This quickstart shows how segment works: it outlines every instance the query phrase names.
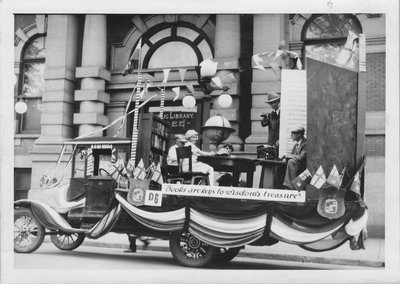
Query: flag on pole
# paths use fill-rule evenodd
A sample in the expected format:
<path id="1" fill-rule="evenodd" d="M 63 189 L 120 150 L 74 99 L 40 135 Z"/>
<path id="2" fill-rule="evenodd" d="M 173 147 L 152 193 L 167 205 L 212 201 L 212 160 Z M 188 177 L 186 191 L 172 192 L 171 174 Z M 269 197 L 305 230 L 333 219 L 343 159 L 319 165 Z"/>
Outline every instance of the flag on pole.
<path id="1" fill-rule="evenodd" d="M 176 87 L 172 88 L 172 89 L 175 94 L 175 96 L 173 100 L 174 101 L 176 101 L 179 97 L 180 91 L 180 87 Z"/>
<path id="2" fill-rule="evenodd" d="M 140 55 L 142 42 L 142 38 L 141 37 L 133 53 L 129 59 L 122 73 L 123 76 L 125 76 L 128 74 L 132 73 L 134 69 L 141 68 Z"/>
<path id="3" fill-rule="evenodd" d="M 304 171 L 292 181 L 291 182 L 296 190 L 300 191 L 305 189 L 306 185 L 309 184 L 312 178 L 311 174 L 307 168 L 305 171 Z"/>
<path id="4" fill-rule="evenodd" d="M 325 185 L 326 179 L 322 166 L 320 166 L 317 171 L 312 178 L 311 182 L 309 183 L 318 189 L 320 189 L 321 188 L 324 183 Z"/>
<path id="5" fill-rule="evenodd" d="M 134 171 L 133 176 L 134 174 L 134 178 L 136 178 L 142 180 L 146 177 L 146 170 L 144 166 L 143 160 L 141 159 Z"/>
<path id="6" fill-rule="evenodd" d="M 350 189 L 350 191 L 352 191 L 359 195 L 361 194 L 360 191 L 360 175 L 358 170 L 355 175 L 352 183 Z"/>
<path id="7" fill-rule="evenodd" d="M 334 165 L 326 181 L 329 184 L 333 186 L 338 189 L 339 189 L 340 185 L 341 178 L 337 169 L 336 165 Z"/>
<path id="8" fill-rule="evenodd" d="M 164 183 L 163 182 L 163 179 L 161 171 L 160 163 L 159 162 L 154 170 L 151 180 L 152 180 L 160 184 Z"/>

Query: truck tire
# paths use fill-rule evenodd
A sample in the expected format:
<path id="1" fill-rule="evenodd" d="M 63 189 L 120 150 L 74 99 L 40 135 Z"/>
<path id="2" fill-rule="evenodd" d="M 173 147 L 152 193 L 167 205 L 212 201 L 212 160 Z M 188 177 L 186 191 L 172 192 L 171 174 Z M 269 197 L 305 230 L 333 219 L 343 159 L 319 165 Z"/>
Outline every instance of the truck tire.
<path id="1" fill-rule="evenodd" d="M 222 248 L 221 247 L 220 252 L 215 261 L 216 264 L 224 264 L 229 262 L 235 258 L 237 256 L 241 249 L 242 248 L 238 247 L 236 248 L 232 248 L 226 249 Z"/>
<path id="2" fill-rule="evenodd" d="M 83 242 L 85 238 L 85 234 L 71 233 L 72 234 L 67 233 L 59 232 L 57 234 L 51 235 L 51 240 L 54 245 L 61 250 L 71 251 L 79 247 Z"/>
<path id="3" fill-rule="evenodd" d="M 171 235 L 169 242 L 170 250 L 175 260 L 184 266 L 200 268 L 209 266 L 214 263 L 215 259 L 219 256 L 220 252 L 219 248 L 217 248 L 206 243 L 201 241 L 191 234 L 187 232 L 179 232 Z"/>
<path id="4" fill-rule="evenodd" d="M 14 251 L 20 253 L 29 253 L 33 252 L 39 248 L 43 242 L 45 235 L 45 229 L 37 220 L 29 208 L 19 207 L 14 210 Z"/>

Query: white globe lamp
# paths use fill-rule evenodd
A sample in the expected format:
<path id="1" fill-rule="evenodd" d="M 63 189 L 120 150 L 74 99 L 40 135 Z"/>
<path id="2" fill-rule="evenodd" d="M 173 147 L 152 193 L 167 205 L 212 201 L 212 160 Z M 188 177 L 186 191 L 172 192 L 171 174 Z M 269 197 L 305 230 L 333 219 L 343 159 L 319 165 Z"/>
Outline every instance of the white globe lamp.
<path id="1" fill-rule="evenodd" d="M 192 95 L 188 95 L 183 98 L 182 103 L 183 107 L 190 109 L 194 107 L 196 105 L 196 101 L 194 97 Z"/>
<path id="2" fill-rule="evenodd" d="M 229 108 L 232 104 L 232 98 L 229 94 L 225 93 L 224 93 L 218 97 L 217 101 L 220 107 L 221 106 L 223 108 Z"/>
<path id="3" fill-rule="evenodd" d="M 15 110 L 18 114 L 22 114 L 26 112 L 27 110 L 27 105 L 24 101 L 20 100 L 15 104 Z"/>

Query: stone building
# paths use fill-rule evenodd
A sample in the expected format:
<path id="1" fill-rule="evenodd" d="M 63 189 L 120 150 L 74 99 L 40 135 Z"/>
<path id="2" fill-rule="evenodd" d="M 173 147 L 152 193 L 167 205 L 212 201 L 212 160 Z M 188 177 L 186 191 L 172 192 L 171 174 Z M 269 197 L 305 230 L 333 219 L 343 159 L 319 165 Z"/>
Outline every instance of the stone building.
<path id="1" fill-rule="evenodd" d="M 119 15 L 94 14 L 88 15 L 19 15 L 15 16 L 15 70 L 18 80 L 15 90 L 15 101 L 22 95 L 28 106 L 27 112 L 22 115 L 15 114 L 14 161 L 15 200 L 40 191 L 39 180 L 44 171 L 54 169 L 63 141 L 101 129 L 123 114 L 137 80 L 136 73 L 123 76 L 122 71 L 142 38 L 142 70 L 148 80 L 160 86 L 164 78 L 163 69 L 171 68 L 166 86 L 166 107 L 173 111 L 182 107 L 182 96 L 175 102 L 172 88 L 181 86 L 181 92 L 186 93 L 186 84 L 192 84 L 195 90 L 196 106 L 194 125 L 197 129 L 212 115 L 219 113 L 224 115 L 236 131 L 229 139 L 238 154 L 255 155 L 256 146 L 265 143 L 267 135 L 266 129 L 261 127 L 259 113 L 267 111 L 265 100 L 267 91 L 280 91 L 281 82 L 272 69 L 260 70 L 252 67 L 252 55 L 262 52 L 276 50 L 284 40 L 285 49 L 296 52 L 304 59 L 308 47 L 329 43 L 344 45 L 349 30 L 366 35 L 366 94 L 367 98 L 366 115 L 365 150 L 368 165 L 365 177 L 366 199 L 370 209 L 369 235 L 382 237 L 384 233 L 384 199 L 385 107 L 385 14 L 314 15 L 310 14 L 244 14 L 142 15 L 127 14 Z M 213 90 L 210 98 L 199 85 L 195 67 L 207 57 L 217 61 L 219 74 L 233 74 L 223 80 L 233 100 L 231 107 L 221 108 L 217 99 L 222 90 Z M 131 124 L 127 123 L 117 135 L 129 138 L 131 131 Z M 119 129 L 117 124 L 96 135 L 111 136 Z M 156 111 L 160 100 L 156 99 L 148 104 L 145 111 Z M 150 85 L 147 97 L 160 90 Z M 181 80 L 179 71 L 182 67 L 186 69 L 185 80 Z"/>

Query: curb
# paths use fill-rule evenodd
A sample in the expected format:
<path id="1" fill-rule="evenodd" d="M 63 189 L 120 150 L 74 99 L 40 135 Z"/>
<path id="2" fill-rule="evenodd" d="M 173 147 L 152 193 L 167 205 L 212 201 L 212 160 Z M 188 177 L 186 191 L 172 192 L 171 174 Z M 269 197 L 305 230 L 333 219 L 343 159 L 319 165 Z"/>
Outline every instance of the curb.
<path id="1" fill-rule="evenodd" d="M 357 266 L 366 267 L 385 268 L 385 262 L 381 261 L 376 261 L 355 259 L 335 258 L 322 257 L 310 256 L 303 256 L 286 254 L 266 253 L 243 252 L 239 252 L 238 257 L 243 257 L 257 259 L 265 259 L 283 261 L 289 261 L 305 263 L 314 263 L 325 264 L 338 265 Z M 129 246 L 122 244 L 105 243 L 99 242 L 86 241 L 81 245 L 86 246 L 98 247 L 111 248 L 118 248 L 124 250 L 129 250 Z M 141 245 L 137 245 L 137 250 L 147 251 L 170 252 L 169 247 L 163 246 L 156 246 L 152 245 L 149 249 Z"/>

